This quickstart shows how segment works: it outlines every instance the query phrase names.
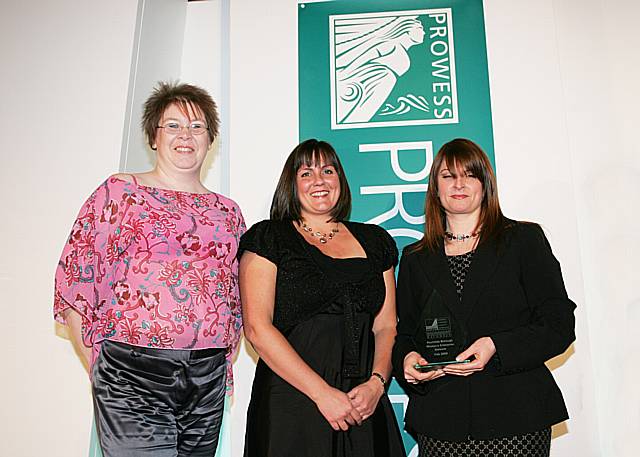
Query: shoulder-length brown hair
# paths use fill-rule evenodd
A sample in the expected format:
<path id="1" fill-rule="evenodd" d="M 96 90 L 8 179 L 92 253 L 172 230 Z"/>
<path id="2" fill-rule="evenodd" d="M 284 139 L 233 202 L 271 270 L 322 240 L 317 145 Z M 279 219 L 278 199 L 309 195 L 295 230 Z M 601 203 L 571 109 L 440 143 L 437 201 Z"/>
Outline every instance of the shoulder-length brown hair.
<path id="1" fill-rule="evenodd" d="M 444 163 L 454 177 L 458 171 L 462 171 L 473 174 L 482 184 L 483 193 L 480 216 L 475 231 L 480 230 L 479 239 L 479 244 L 498 237 L 502 234 L 503 226 L 503 215 L 499 203 L 495 174 L 486 153 L 475 143 L 467 139 L 459 138 L 446 143 L 442 146 L 435 157 L 430 171 L 428 187 L 425 203 L 425 224 L 424 237 L 416 244 L 416 250 L 425 249 L 435 251 L 442 241 L 444 237 L 446 226 L 446 215 L 439 198 L 437 175 Z"/>
<path id="2" fill-rule="evenodd" d="M 313 139 L 309 139 L 296 146 L 287 159 L 282 170 L 273 198 L 270 211 L 270 219 L 275 220 L 287 220 L 302 221 L 300 204 L 297 193 L 296 176 L 299 169 L 303 166 L 313 166 L 322 163 L 333 166 L 338 175 L 340 187 L 340 194 L 335 206 L 330 213 L 331 221 L 341 221 L 347 219 L 351 210 L 351 192 L 342 166 L 335 150 L 329 143 Z"/>

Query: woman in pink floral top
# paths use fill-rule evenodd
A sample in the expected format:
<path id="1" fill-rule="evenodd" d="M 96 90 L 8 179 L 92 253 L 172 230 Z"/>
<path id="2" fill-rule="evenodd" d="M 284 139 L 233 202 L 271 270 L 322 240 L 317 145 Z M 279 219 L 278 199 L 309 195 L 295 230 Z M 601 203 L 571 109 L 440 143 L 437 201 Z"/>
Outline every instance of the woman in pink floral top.
<path id="1" fill-rule="evenodd" d="M 236 257 L 239 239 L 246 229 L 236 202 L 207 190 L 199 180 L 202 163 L 217 133 L 218 121 L 215 103 L 204 90 L 191 85 L 160 83 L 145 104 L 143 126 L 151 148 L 157 152 L 156 168 L 146 173 L 111 176 L 95 190 L 82 207 L 65 246 L 56 271 L 54 313 L 56 319 L 70 327 L 72 339 L 90 365 L 97 429 L 104 455 L 169 456 L 181 455 L 212 456 L 215 452 L 222 415 L 225 391 L 230 392 L 232 384 L 231 358 L 239 340 L 242 321 L 237 281 L 238 265 Z"/>

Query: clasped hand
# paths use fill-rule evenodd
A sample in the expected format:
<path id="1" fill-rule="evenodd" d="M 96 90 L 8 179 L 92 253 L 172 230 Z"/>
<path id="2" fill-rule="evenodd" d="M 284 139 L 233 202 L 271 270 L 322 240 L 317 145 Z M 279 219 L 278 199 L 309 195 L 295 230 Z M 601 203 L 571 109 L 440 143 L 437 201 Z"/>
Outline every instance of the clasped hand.
<path id="1" fill-rule="evenodd" d="M 335 431 L 341 430 L 346 431 L 350 426 L 359 425 L 373 414 L 378 402 L 384 391 L 382 384 L 376 379 L 371 379 L 361 384 L 360 384 L 347 393 L 343 392 L 338 389 L 332 387 L 328 387 L 327 391 L 316 400 L 316 404 L 321 413 Z"/>

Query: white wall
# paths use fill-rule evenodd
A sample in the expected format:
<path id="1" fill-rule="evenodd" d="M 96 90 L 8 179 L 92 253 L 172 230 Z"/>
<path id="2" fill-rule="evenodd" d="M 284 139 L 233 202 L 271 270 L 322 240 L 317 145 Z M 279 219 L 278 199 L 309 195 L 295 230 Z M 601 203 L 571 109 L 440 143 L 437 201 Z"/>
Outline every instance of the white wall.
<path id="1" fill-rule="evenodd" d="M 564 27 L 558 30 L 558 52 L 561 63 L 563 88 L 567 109 L 567 147 L 571 157 L 584 281 L 585 303 L 589 325 L 602 455 L 611 456 L 637 456 L 639 452 L 635 438 L 640 428 L 640 395 L 637 386 L 640 370 L 637 363 L 640 346 L 637 336 L 640 325 L 640 294 L 636 286 L 639 270 L 636 265 L 640 250 L 636 227 L 640 224 L 637 184 L 635 180 L 640 172 L 640 151 L 635 136 L 639 120 L 640 90 L 638 83 L 640 72 L 640 36 L 636 23 L 640 15 L 640 3 L 630 0 L 609 1 L 599 0 L 582 1 L 568 0 L 557 4 L 554 12 Z"/>
<path id="2" fill-rule="evenodd" d="M 258 0 L 232 0 L 230 12 L 230 98 L 231 102 L 230 119 L 230 195 L 240 204 L 248 226 L 267 217 L 272 196 L 285 159 L 298 142 L 297 61 L 297 14 L 295 1 L 266 2 Z M 236 364 L 236 393 L 232 407 L 232 449 L 234 457 L 242 455 L 247 408 L 253 376 L 255 356 L 244 340 Z"/>
<path id="3" fill-rule="evenodd" d="M 506 214 L 517 219 L 533 220 L 542 224 L 561 263 L 568 292 L 578 306 L 576 314 L 576 341 L 567 354 L 550 363 L 555 377 L 562 388 L 572 420 L 554 428 L 553 455 L 600 456 L 593 384 L 593 372 L 585 300 L 580 238 L 580 221 L 576 206 L 575 170 L 569 145 L 571 141 L 568 123 L 571 118 L 571 107 L 566 97 L 566 73 L 573 65 L 559 55 L 560 34 L 566 27 L 562 17 L 558 15 L 553 1 L 520 3 L 494 0 L 485 2 L 485 10 L 494 128 L 496 167 L 502 206 Z"/>
<path id="4" fill-rule="evenodd" d="M 197 85 L 208 91 L 217 103 L 222 121 L 219 134 L 202 169 L 202 175 L 205 187 L 228 194 L 228 152 L 227 141 L 222 141 L 228 130 L 226 114 L 228 107 L 228 88 L 222 83 L 227 72 L 221 65 L 224 53 L 224 45 L 222 21 L 223 0 L 215 0 L 187 3 L 187 0 L 137 0 L 138 8 L 129 81 L 122 149 L 119 171 L 136 172 L 151 170 L 155 163 L 155 153 L 149 149 L 145 136 L 140 127 L 143 104 L 159 81 L 181 81 Z"/>
<path id="5" fill-rule="evenodd" d="M 122 137 L 122 150 L 119 171 L 138 172 L 147 171 L 155 165 L 155 154 L 148 148 L 146 138 L 140 127 L 144 101 L 148 98 L 157 81 L 174 81 L 180 78 L 180 73 L 183 57 L 183 45 L 185 37 L 185 30 L 187 7 L 187 0 L 131 0 L 131 3 L 137 3 L 138 8 L 135 33 L 133 37 L 131 67 L 129 74 L 128 95 L 125 110 L 125 122 Z"/>
<path id="6" fill-rule="evenodd" d="M 227 44 L 223 34 L 223 0 L 211 0 L 188 3 L 186 11 L 186 17 L 180 74 L 181 81 L 197 85 L 208 91 L 216 102 L 221 120 L 220 131 L 206 160 L 202 170 L 203 182 L 207 188 L 225 194 L 229 193 L 229 186 L 228 177 L 229 173 L 228 120 L 228 69 L 221 66 L 227 51 L 222 47 Z"/>
<path id="7" fill-rule="evenodd" d="M 0 186 L 2 223 L 0 227 L 0 296 L 3 330 L 0 334 L 0 357 L 4 362 L 0 415 L 0 454 L 7 456 L 86 456 L 91 420 L 91 403 L 88 379 L 69 342 L 59 336 L 52 320 L 53 272 L 65 240 L 81 203 L 107 175 L 118 169 L 136 11 L 136 1 L 88 2 L 84 0 L 51 0 L 34 2 L 3 2 L 0 14 L 0 53 L 2 64 L 0 75 L 0 124 L 6 127 L 0 137 Z"/>
<path id="8" fill-rule="evenodd" d="M 0 238 L 0 302 L 7 330 L 0 333 L 0 355 L 8 364 L 2 383 L 4 405 L 0 410 L 0 454 L 15 456 L 86 456 L 89 445 L 92 409 L 88 379 L 66 336 L 65 328 L 52 322 L 53 273 L 63 245 L 80 205 L 100 182 L 119 168 L 124 126 L 128 124 L 127 95 L 130 88 L 131 64 L 137 61 L 136 26 L 138 4 L 157 14 L 146 17 L 146 24 L 163 22 L 162 11 L 175 11 L 180 0 L 163 0 L 163 4 L 125 0 L 90 2 L 75 0 L 45 1 L 3 3 L 0 19 L 0 53 L 2 57 L 0 123 L 9 125 L 11 132 L 0 136 L 0 150 L 3 165 L 0 169 L 1 213 Z M 159 65 L 137 74 L 138 79 L 166 79 L 173 74 L 207 88 L 215 97 L 221 89 L 217 63 L 221 54 L 212 44 L 219 31 L 205 26 L 205 20 L 219 28 L 219 2 L 192 3 L 184 18 L 190 31 L 184 35 L 180 29 L 178 47 L 169 57 L 175 68 Z M 222 179 L 214 165 L 218 155 L 213 154 L 205 183 L 216 190 Z M 128 158 L 144 158 L 146 153 L 135 145 Z M 139 119 L 131 118 L 131 128 L 139 129 Z M 175 29 L 185 26 L 172 23 L 171 36 L 177 35 Z M 204 43 L 209 49 L 204 56 L 199 48 Z M 157 36 L 157 32 L 150 31 L 146 38 Z M 165 42 L 160 42 L 166 50 L 171 46 Z"/>
<path id="9" fill-rule="evenodd" d="M 550 234 L 555 249 L 562 261 L 568 288 L 578 302 L 576 352 L 563 367 L 554 373 L 564 384 L 573 419 L 568 423 L 570 434 L 557 440 L 557 448 L 568 455 L 576 435 L 589 442 L 590 455 L 619 456 L 637 456 L 633 436 L 640 428 L 640 396 L 635 386 L 640 370 L 631 360 L 639 347 L 636 334 L 640 319 L 640 296 L 633 286 L 638 274 L 634 260 L 640 253 L 635 227 L 639 224 L 636 177 L 640 169 L 640 157 L 633 130 L 640 118 L 637 113 L 640 92 L 637 83 L 640 72 L 640 34 L 634 24 L 640 14 L 640 4 L 630 0 L 606 1 L 562 1 L 516 2 L 487 0 L 487 24 L 498 176 L 503 203 L 510 214 L 542 221 Z M 595 388 L 595 405 L 591 400 L 589 391 Z M 593 363 L 584 367 L 585 358 Z"/>
<path id="10" fill-rule="evenodd" d="M 640 35 L 635 24 L 640 8 L 633 0 L 485 0 L 487 34 L 497 168 L 502 202 L 507 215 L 543 222 L 562 265 L 569 292 L 578 303 L 578 339 L 570 357 L 554 361 L 554 373 L 565 393 L 572 417 L 553 442 L 554 456 L 631 457 L 640 419 L 639 368 L 625 359 L 637 359 L 640 300 L 632 286 L 637 280 L 637 186 L 633 180 L 640 170 L 634 134 L 637 121 Z M 104 177 L 118 168 L 136 15 L 136 1 L 85 2 L 78 0 L 45 0 L 4 5 L 0 19 L 0 53 L 2 57 L 0 122 L 12 128 L 0 135 L 2 210 L 4 224 L 0 224 L 0 301 L 7 330 L 0 337 L 0 355 L 10 363 L 2 382 L 5 404 L 0 410 L 2 454 L 15 456 L 56 455 L 86 456 L 91 410 L 88 382 L 68 342 L 60 337 L 51 319 L 52 276 L 62 245 L 81 202 Z M 271 195 L 284 159 L 297 142 L 296 1 L 232 0 L 229 9 L 228 139 L 230 196 L 239 202 L 249 224 L 267 216 Z M 253 373 L 252 355 L 243 347 L 236 366 L 237 392 L 232 410 L 233 456 L 241 456 L 246 407 Z M 214 81 L 200 74 L 197 64 L 185 55 L 180 73 L 225 97 L 224 81 Z M 188 6 L 207 10 L 186 18 L 185 48 L 206 13 L 225 21 L 220 5 L 205 7 L 205 2 Z M 217 44 L 207 43 L 205 54 L 217 53 Z M 210 42 L 205 32 L 195 35 Z"/>

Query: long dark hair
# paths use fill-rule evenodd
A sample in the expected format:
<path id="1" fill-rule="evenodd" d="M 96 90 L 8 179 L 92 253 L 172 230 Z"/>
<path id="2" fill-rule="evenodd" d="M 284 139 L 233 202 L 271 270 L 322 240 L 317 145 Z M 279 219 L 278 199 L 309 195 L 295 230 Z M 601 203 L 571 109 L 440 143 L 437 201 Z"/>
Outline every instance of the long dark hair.
<path id="1" fill-rule="evenodd" d="M 347 219 L 351 210 L 351 195 L 344 171 L 336 152 L 329 143 L 313 139 L 309 139 L 296 146 L 286 160 L 277 185 L 273 198 L 270 211 L 270 219 L 275 220 L 287 220 L 302 221 L 300 203 L 297 194 L 296 175 L 301 166 L 314 166 L 323 162 L 334 167 L 338 175 L 340 187 L 340 194 L 335 206 L 330 213 L 331 221 L 341 221 Z"/>
<path id="2" fill-rule="evenodd" d="M 498 197 L 496 178 L 490 162 L 485 152 L 475 143 L 469 139 L 458 138 L 447 143 L 442 146 L 435 157 L 430 171 L 428 188 L 425 203 L 425 225 L 424 236 L 416 245 L 416 250 L 425 249 L 435 251 L 443 239 L 446 226 L 446 215 L 439 198 L 437 175 L 444 162 L 453 175 L 456 170 L 464 170 L 473 174 L 482 184 L 483 193 L 480 216 L 476 230 L 481 229 L 478 242 L 479 244 L 498 237 L 502 234 L 504 217 L 501 210 Z"/>

